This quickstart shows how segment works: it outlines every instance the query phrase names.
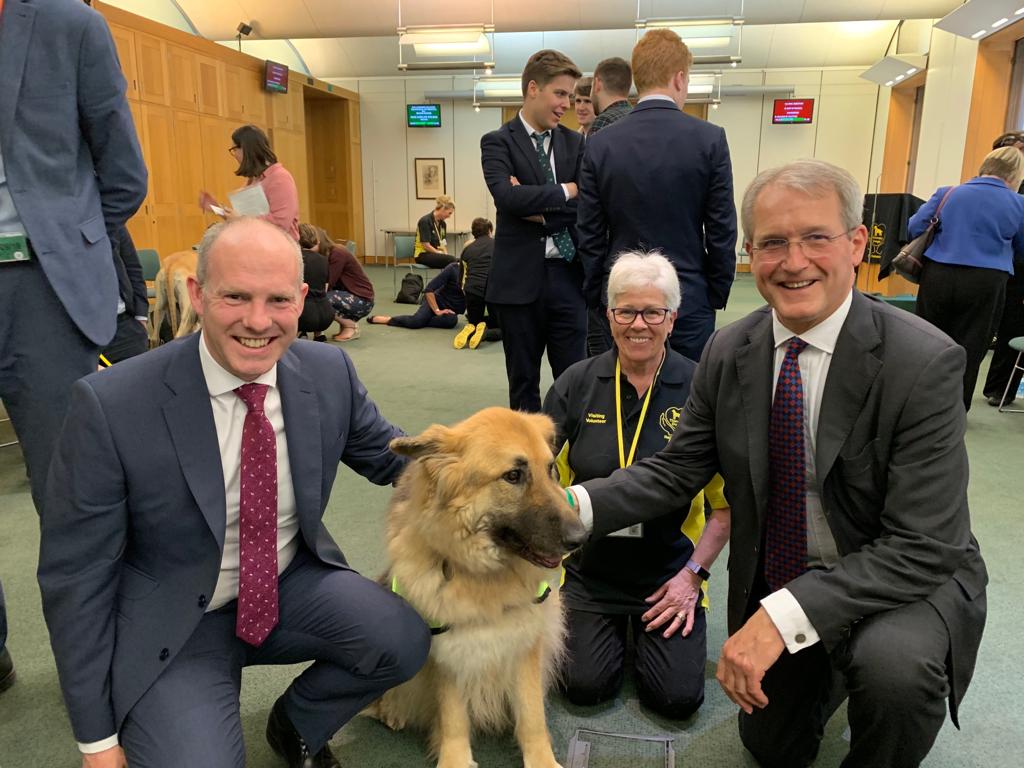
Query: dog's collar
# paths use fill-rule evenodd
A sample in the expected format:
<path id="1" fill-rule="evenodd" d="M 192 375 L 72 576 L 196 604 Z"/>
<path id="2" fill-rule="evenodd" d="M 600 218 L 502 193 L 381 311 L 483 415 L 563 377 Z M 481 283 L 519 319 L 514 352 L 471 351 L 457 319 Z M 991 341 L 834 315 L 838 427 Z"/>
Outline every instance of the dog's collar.
<path id="1" fill-rule="evenodd" d="M 551 589 L 549 584 L 546 580 L 542 580 L 539 584 L 533 602 L 535 604 L 541 604 L 548 598 L 551 593 Z M 451 629 L 451 625 L 447 624 L 443 624 L 423 617 L 430 629 L 431 635 L 437 635 L 445 633 Z M 393 575 L 391 581 L 391 591 L 399 597 L 405 598 L 398 582 L 397 577 Z M 450 576 L 445 577 L 450 580 Z"/>

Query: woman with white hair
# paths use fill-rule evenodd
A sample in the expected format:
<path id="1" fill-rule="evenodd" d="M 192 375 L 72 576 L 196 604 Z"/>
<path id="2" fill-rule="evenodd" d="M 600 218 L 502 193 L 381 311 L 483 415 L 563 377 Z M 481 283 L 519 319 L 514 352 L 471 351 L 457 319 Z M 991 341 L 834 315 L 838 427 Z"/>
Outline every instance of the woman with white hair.
<path id="1" fill-rule="evenodd" d="M 563 601 L 567 607 L 569 638 L 563 689 L 574 704 L 592 705 L 613 697 L 623 681 L 627 632 L 634 631 L 636 685 L 641 701 L 661 714 L 678 720 L 690 716 L 703 702 L 706 655 L 705 583 L 710 567 L 729 538 L 730 514 L 719 475 L 705 490 L 674 513 L 587 543 L 564 562 Z M 544 410 L 555 422 L 561 447 L 557 463 L 563 485 L 607 475 L 663 448 L 681 419 L 696 365 L 666 345 L 680 304 L 680 285 L 674 267 L 658 253 L 629 252 L 620 255 L 609 275 L 607 303 L 614 348 L 571 366 L 557 379 L 545 398 Z M 714 510 L 705 526 L 705 496 Z"/>

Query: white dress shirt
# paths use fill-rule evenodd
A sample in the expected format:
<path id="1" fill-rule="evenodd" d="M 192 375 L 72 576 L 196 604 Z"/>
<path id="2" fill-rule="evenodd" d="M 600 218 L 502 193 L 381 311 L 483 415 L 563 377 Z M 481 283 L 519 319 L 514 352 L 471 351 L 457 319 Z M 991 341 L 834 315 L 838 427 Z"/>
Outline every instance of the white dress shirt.
<path id="1" fill-rule="evenodd" d="M 773 382 L 777 381 L 785 355 L 787 342 L 796 335 L 809 344 L 799 357 L 804 401 L 803 415 L 804 419 L 808 564 L 812 566 L 830 568 L 838 562 L 839 554 L 823 511 L 815 468 L 816 434 L 825 384 L 838 336 L 847 317 L 852 303 L 852 290 L 843 303 L 827 318 L 812 328 L 800 334 L 787 329 L 772 310 L 774 346 Z M 779 631 L 789 651 L 795 653 L 816 643 L 821 639 L 793 594 L 784 588 L 765 597 L 761 603 Z M 581 522 L 589 532 L 593 526 L 593 507 L 586 489 L 574 484 L 571 488 L 577 498 Z"/>
<path id="2" fill-rule="evenodd" d="M 547 154 L 549 162 L 551 166 L 553 175 L 557 180 L 557 173 L 553 149 L 551 146 L 553 131 L 548 130 L 543 141 L 543 146 L 544 150 Z M 529 124 L 524 115 L 522 110 L 519 110 L 519 117 L 526 130 L 531 143 L 536 149 L 536 143 L 533 137 L 537 134 L 546 133 L 537 130 Z M 547 237 L 545 245 L 545 258 L 562 258 L 555 244 L 553 237 Z M 570 200 L 570 195 L 566 184 L 561 184 L 566 201 Z"/>
<path id="3" fill-rule="evenodd" d="M 219 576 L 212 596 L 207 606 L 207 612 L 220 608 L 238 597 L 239 573 L 239 513 L 242 434 L 247 407 L 234 390 L 246 383 L 224 369 L 209 353 L 204 335 L 199 344 L 200 363 L 210 396 L 220 453 L 224 482 L 226 516 L 225 535 Z M 291 476 L 280 394 L 276 384 L 276 366 L 252 382 L 269 385 L 264 402 L 264 412 L 274 429 L 276 440 L 278 476 L 278 574 L 282 573 L 295 556 L 299 545 L 299 525 Z M 117 746 L 119 742 L 116 734 L 100 741 L 77 744 L 83 754 L 93 754 Z"/>

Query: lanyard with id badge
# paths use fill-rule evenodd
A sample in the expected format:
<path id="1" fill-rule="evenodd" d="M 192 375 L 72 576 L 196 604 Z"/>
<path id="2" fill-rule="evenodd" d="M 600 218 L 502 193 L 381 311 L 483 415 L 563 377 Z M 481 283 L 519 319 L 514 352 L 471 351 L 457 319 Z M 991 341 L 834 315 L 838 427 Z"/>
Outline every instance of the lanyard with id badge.
<path id="1" fill-rule="evenodd" d="M 27 238 L 24 234 L 14 233 L 2 233 L 0 236 L 0 264 L 29 261 L 32 257 Z"/>
<path id="2" fill-rule="evenodd" d="M 620 468 L 626 468 L 633 463 L 654 387 L 660 374 L 661 363 L 658 368 L 646 394 L 628 456 L 626 455 L 624 446 L 623 425 L 621 402 L 621 371 L 620 362 L 616 359 L 615 386 L 615 401 L 618 449 Z M 643 523 L 638 523 L 608 534 L 608 536 L 626 538 L 643 538 Z"/>

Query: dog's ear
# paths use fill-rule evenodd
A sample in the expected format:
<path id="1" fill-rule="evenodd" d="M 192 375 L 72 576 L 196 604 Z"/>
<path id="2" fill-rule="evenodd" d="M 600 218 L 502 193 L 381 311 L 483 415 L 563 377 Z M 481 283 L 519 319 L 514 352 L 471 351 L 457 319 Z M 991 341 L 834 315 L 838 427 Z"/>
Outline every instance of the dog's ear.
<path id="1" fill-rule="evenodd" d="M 389 444 L 390 449 L 396 454 L 416 459 L 441 454 L 447 452 L 451 436 L 451 430 L 444 426 L 435 424 L 429 427 L 418 436 L 410 436 L 395 438 Z"/>
<path id="2" fill-rule="evenodd" d="M 555 428 L 554 423 L 551 418 L 543 414 L 537 413 L 523 414 L 525 418 L 529 419 L 533 426 L 542 436 L 545 441 L 552 450 L 553 454 L 558 451 L 555 445 Z"/>

